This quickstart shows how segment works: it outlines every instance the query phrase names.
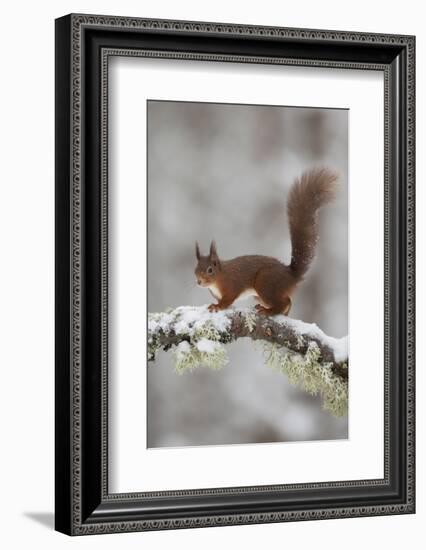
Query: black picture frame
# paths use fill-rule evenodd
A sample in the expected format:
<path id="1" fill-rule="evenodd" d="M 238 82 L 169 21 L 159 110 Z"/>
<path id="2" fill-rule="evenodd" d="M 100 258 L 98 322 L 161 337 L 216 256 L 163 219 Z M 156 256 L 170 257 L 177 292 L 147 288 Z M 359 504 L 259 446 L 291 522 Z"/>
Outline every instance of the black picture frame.
<path id="1" fill-rule="evenodd" d="M 56 20 L 56 311 L 55 438 L 56 468 L 55 477 L 55 529 L 70 535 L 77 535 L 240 524 L 415 513 L 414 396 L 414 314 L 415 88 L 415 36 L 301 29 L 71 14 Z M 106 90 L 108 55 L 132 55 L 136 52 L 151 57 L 222 60 L 233 62 L 268 63 L 383 71 L 385 84 L 384 197 L 385 219 L 385 384 L 384 479 L 219 489 L 120 494 L 108 494 L 107 445 L 108 437 L 107 414 L 108 391 L 107 366 L 107 184 L 108 178 L 105 147 L 108 107 Z"/>

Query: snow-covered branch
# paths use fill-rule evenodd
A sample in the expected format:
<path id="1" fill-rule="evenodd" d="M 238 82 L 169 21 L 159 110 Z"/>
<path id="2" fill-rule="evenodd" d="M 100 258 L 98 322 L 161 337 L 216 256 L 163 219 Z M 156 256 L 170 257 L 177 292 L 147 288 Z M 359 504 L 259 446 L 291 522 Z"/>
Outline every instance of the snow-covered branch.
<path id="1" fill-rule="evenodd" d="M 219 312 L 210 313 L 206 306 L 198 307 L 188 307 L 184 306 L 165 313 L 150 313 L 148 323 L 149 360 L 154 360 L 156 351 L 160 348 L 167 350 L 184 342 L 209 349 L 207 341 L 225 344 L 242 337 L 248 337 L 254 340 L 261 340 L 279 345 L 299 354 L 305 354 L 312 344 L 318 347 L 320 354 L 319 363 L 333 364 L 333 369 L 343 377 L 347 379 L 347 369 L 341 365 L 347 363 L 348 355 L 348 338 L 337 339 L 328 336 L 324 333 L 314 324 L 309 324 L 283 316 L 266 317 L 256 314 L 252 309 L 230 309 Z"/>
<path id="2" fill-rule="evenodd" d="M 153 361 L 158 350 L 162 349 L 166 351 L 173 347 L 176 368 L 179 373 L 203 365 L 213 368 L 219 368 L 228 362 L 224 345 L 242 337 L 263 341 L 266 363 L 270 366 L 282 371 L 288 376 L 291 382 L 296 383 L 311 394 L 322 393 L 325 407 L 336 415 L 346 414 L 347 406 L 348 364 L 348 338 L 337 339 L 328 336 L 314 324 L 309 324 L 280 315 L 272 317 L 259 316 L 253 309 L 230 309 L 218 312 L 210 313 L 206 306 L 197 307 L 183 306 L 164 313 L 150 313 L 148 319 L 148 360 Z"/>

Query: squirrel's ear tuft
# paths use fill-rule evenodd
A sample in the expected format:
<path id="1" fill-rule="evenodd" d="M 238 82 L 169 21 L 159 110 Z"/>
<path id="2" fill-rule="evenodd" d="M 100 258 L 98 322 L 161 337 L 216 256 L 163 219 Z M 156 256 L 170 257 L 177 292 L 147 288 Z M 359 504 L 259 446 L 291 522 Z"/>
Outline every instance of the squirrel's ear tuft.
<path id="1" fill-rule="evenodd" d="M 195 247 L 195 252 L 197 260 L 200 260 L 201 255 L 199 245 L 197 241 L 196 240 Z"/>
<path id="2" fill-rule="evenodd" d="M 210 249 L 210 258 L 218 258 L 217 250 L 215 241 L 214 240 L 211 242 Z"/>

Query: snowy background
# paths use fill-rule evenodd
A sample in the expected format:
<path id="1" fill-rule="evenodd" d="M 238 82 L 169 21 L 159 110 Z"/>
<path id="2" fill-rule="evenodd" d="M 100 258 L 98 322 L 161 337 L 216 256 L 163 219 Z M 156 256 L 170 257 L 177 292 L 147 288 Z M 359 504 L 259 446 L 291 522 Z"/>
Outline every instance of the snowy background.
<path id="1" fill-rule="evenodd" d="M 244 254 L 256 253 L 274 256 L 288 262 L 291 251 L 286 213 L 286 195 L 293 181 L 302 171 L 317 165 L 326 165 L 341 172 L 341 184 L 337 201 L 320 212 L 320 239 L 316 259 L 304 282 L 293 297 L 291 317 L 318 324 L 329 336 L 340 337 L 348 333 L 348 191 L 347 187 L 348 115 L 347 110 L 148 101 L 148 311 L 153 312 L 182 305 L 202 305 L 212 301 L 209 291 L 196 287 L 194 273 L 195 264 L 194 241 L 199 240 L 203 254 L 207 252 L 211 239 L 216 239 L 219 256 L 225 259 Z M 243 340 L 227 346 L 231 363 L 220 372 L 202 368 L 181 376 L 174 372 L 171 353 L 160 352 L 155 362 L 147 366 L 148 447 L 274 442 L 347 438 L 347 418 L 337 419 L 321 409 L 321 401 L 290 385 L 284 375 L 270 370 L 264 364 L 261 348 L 250 341 Z"/>

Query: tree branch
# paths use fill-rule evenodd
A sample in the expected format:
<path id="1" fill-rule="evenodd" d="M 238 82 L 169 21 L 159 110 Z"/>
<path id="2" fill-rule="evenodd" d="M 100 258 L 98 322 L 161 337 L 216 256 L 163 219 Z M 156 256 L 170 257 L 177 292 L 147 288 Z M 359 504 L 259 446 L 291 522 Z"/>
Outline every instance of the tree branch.
<path id="1" fill-rule="evenodd" d="M 337 417 L 347 415 L 348 397 L 348 338 L 336 339 L 328 336 L 315 325 L 306 323 L 283 316 L 266 317 L 259 315 L 252 309 L 230 309 L 213 313 L 208 312 L 207 306 L 197 307 L 183 306 L 163 313 L 150 313 L 148 317 L 148 360 L 153 361 L 159 349 L 166 351 L 173 347 L 176 372 L 182 373 L 202 365 L 217 369 L 227 364 L 226 344 L 243 337 L 264 341 L 266 364 L 271 367 L 287 375 L 291 383 L 296 384 L 312 395 L 321 394 L 324 407 Z"/>
<path id="2" fill-rule="evenodd" d="M 157 349 L 167 350 L 184 342 L 195 345 L 203 338 L 215 342 L 225 344 L 246 336 L 254 340 L 262 340 L 285 348 L 291 352 L 305 355 L 314 344 L 319 352 L 318 363 L 331 367 L 336 374 L 344 379 L 348 379 L 347 360 L 347 338 L 337 339 L 328 336 L 315 325 L 309 324 L 283 316 L 265 317 L 250 309 L 230 309 L 215 313 L 208 312 L 206 306 L 198 307 L 183 307 L 163 313 L 150 313 L 148 325 L 149 360 L 154 360 Z"/>

